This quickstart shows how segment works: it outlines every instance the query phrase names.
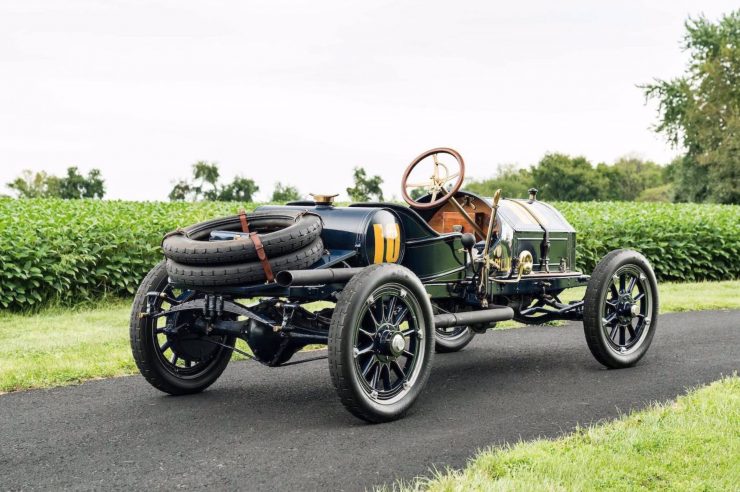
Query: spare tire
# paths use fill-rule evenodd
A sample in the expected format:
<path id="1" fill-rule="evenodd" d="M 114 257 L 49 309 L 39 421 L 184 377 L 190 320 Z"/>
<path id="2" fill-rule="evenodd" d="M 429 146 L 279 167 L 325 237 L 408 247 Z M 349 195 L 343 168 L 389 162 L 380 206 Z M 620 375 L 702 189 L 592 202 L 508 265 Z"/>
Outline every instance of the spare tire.
<path id="1" fill-rule="evenodd" d="M 162 250 L 166 258 L 182 265 L 212 265 L 231 264 L 257 261 L 257 254 L 252 238 L 245 236 L 234 240 L 218 241 L 208 241 L 210 233 L 215 230 L 242 231 L 240 217 L 235 215 L 199 223 L 166 235 L 162 243 Z M 314 243 L 321 233 L 322 229 L 321 218 L 317 215 L 300 211 L 281 211 L 277 213 L 273 212 L 246 214 L 250 231 L 259 233 L 267 258 L 283 256 Z"/>
<path id="2" fill-rule="evenodd" d="M 251 284 L 266 281 L 266 276 L 261 263 L 258 261 L 225 265 L 186 265 L 167 259 L 166 268 L 171 281 L 185 287 L 210 287 Z M 320 259 L 324 252 L 323 241 L 317 237 L 312 243 L 298 250 L 285 255 L 272 258 L 268 256 L 269 263 L 274 272 L 293 269 L 306 269 Z"/>

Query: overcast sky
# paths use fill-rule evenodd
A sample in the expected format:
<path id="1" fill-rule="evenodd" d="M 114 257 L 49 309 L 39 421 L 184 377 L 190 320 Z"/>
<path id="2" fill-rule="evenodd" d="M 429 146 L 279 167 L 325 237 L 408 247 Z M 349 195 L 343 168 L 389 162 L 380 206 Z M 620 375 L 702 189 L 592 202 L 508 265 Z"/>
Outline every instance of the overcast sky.
<path id="1" fill-rule="evenodd" d="M 637 84 L 681 74 L 687 60 L 679 48 L 685 17 L 702 13 L 713 19 L 737 6 L 737 1 L 531 1 L 527 2 L 377 1 L 158 1 L 0 0 L 0 180 L 5 183 L 27 168 L 61 174 L 69 165 L 102 169 L 110 198 L 164 200 L 176 179 L 189 176 L 191 163 L 201 159 L 218 162 L 227 181 L 237 174 L 255 179 L 261 188 L 259 198 L 268 198 L 276 180 L 295 185 L 303 192 L 342 192 L 351 182 L 352 168 L 357 165 L 383 177 L 387 195 L 398 195 L 402 170 L 414 156 L 432 146 L 452 146 L 464 155 L 469 176 L 489 177 L 500 163 L 532 164 L 549 151 L 584 155 L 594 162 L 610 162 L 628 153 L 665 163 L 677 153 L 649 129 L 655 121 L 655 106 L 647 105 Z"/>

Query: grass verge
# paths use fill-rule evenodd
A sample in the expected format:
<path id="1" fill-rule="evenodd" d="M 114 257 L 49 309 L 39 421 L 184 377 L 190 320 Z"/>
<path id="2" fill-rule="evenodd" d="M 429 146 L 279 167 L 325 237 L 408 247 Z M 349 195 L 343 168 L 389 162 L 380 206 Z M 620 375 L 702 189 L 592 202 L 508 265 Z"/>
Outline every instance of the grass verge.
<path id="1" fill-rule="evenodd" d="M 740 280 L 733 281 L 680 283 L 659 283 L 659 295 L 660 309 L 661 313 L 695 311 L 704 310 L 740 309 Z M 564 291 L 562 298 L 563 302 L 582 299 L 585 293 L 585 286 Z"/>
<path id="2" fill-rule="evenodd" d="M 409 485 L 401 485 L 402 490 L 458 491 L 479 490 L 491 491 L 508 490 L 736 490 L 740 481 L 740 378 L 734 375 L 680 397 L 674 402 L 654 406 L 605 424 L 583 429 L 560 439 L 525 442 L 502 448 L 493 448 L 481 453 L 462 471 L 448 471 L 429 480 L 421 479 Z"/>
<path id="3" fill-rule="evenodd" d="M 128 335 L 129 327 L 130 301 L 115 299 L 103 306 L 92 308 L 78 308 L 68 309 L 57 307 L 32 315 L 8 314 L 0 316 L 0 393 L 25 389 L 48 387 L 77 383 L 85 380 L 135 374 L 137 370 L 131 354 Z M 249 351 L 248 346 L 239 339 L 237 347 Z M 244 358 L 235 353 L 233 359 Z"/>
<path id="4" fill-rule="evenodd" d="M 5 392 L 75 383 L 89 379 L 117 376 L 135 373 L 136 368 L 131 357 L 128 336 L 129 301 L 113 300 L 100 307 L 83 309 L 52 308 L 37 314 L 29 315 L 5 313 L 0 316 L 0 392 Z M 740 281 L 680 284 L 661 284 L 661 312 L 706 309 L 740 309 L 740 298 L 736 294 L 740 289 Z M 510 328 L 518 325 L 514 323 L 505 323 L 501 328 Z"/>

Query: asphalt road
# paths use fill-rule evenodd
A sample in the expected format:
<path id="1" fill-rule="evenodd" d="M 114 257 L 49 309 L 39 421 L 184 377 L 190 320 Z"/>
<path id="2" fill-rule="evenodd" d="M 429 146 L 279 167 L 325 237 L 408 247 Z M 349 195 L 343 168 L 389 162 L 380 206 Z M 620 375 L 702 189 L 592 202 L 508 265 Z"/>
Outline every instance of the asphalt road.
<path id="1" fill-rule="evenodd" d="M 331 385 L 326 360 L 272 370 L 251 362 L 234 362 L 214 387 L 199 395 L 175 398 L 158 393 L 139 376 L 89 382 L 79 386 L 0 395 L 0 489 L 199 488 L 274 490 L 355 490 L 429 473 L 429 467 L 461 466 L 482 446 L 543 436 L 554 437 L 580 424 L 593 423 L 642 406 L 651 401 L 671 399 L 688 388 L 710 382 L 740 369 L 740 311 L 662 315 L 650 353 L 634 369 L 605 370 L 590 356 L 579 323 L 560 327 L 533 327 L 488 333 L 477 337 L 468 348 L 456 354 L 438 354 L 427 387 L 410 414 L 402 421 L 381 425 L 367 425 L 353 418 L 340 404 Z"/>

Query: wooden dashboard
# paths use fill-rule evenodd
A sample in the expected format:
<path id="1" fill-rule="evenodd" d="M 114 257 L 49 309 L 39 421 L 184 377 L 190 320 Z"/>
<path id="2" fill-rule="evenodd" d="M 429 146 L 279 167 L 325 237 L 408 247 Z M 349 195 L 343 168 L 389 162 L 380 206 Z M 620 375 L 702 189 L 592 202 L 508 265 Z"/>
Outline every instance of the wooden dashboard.
<path id="1" fill-rule="evenodd" d="M 488 203 L 479 197 L 463 192 L 458 192 L 454 198 L 460 207 L 453 203 L 452 199 L 443 204 L 427 221 L 430 227 L 441 234 L 453 232 L 473 233 L 478 241 L 484 240 L 490 219 L 492 209 Z M 478 226 L 478 230 L 469 223 L 463 216 L 463 212 Z"/>

